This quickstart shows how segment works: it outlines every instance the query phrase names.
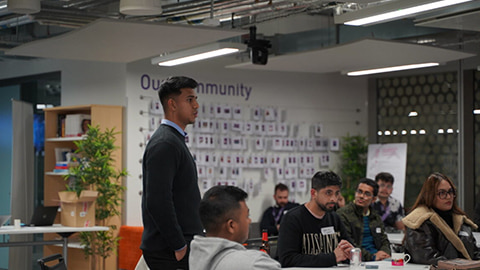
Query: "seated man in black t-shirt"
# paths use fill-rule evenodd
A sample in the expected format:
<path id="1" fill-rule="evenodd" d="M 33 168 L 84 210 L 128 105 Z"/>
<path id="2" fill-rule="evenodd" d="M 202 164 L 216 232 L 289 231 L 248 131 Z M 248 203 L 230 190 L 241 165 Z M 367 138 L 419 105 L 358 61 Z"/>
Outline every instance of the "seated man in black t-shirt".
<path id="1" fill-rule="evenodd" d="M 283 267 L 326 267 L 335 266 L 339 262 L 346 261 L 349 257 L 350 251 L 353 247 L 339 216 L 333 211 L 337 204 L 341 186 L 341 180 L 339 176 L 332 172 L 324 171 L 326 172 L 317 172 L 312 179 L 311 200 L 305 204 L 289 211 L 283 218 L 279 233 L 278 244 L 278 253 L 280 262 Z"/>

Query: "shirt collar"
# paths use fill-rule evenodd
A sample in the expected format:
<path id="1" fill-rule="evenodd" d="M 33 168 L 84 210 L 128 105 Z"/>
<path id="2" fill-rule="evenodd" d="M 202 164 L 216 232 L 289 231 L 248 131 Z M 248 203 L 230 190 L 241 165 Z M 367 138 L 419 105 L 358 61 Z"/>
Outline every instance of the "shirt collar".
<path id="1" fill-rule="evenodd" d="M 172 127 L 176 129 L 179 133 L 185 137 L 187 136 L 187 133 L 183 130 L 175 123 L 171 121 L 166 119 L 162 119 L 161 122 L 161 124 L 167 125 Z"/>

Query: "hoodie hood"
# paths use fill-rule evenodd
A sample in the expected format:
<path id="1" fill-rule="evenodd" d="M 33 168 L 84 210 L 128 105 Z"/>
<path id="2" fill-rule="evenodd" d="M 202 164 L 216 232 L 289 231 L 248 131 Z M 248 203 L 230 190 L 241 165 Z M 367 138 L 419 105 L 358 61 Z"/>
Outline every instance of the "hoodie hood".
<path id="1" fill-rule="evenodd" d="M 244 246 L 236 242 L 231 241 L 223 238 L 213 237 L 205 237 L 196 235 L 191 243 L 191 248 L 189 260 L 191 270 L 198 270 L 215 269 L 220 261 L 226 256 L 230 253 L 236 250 L 246 250 Z"/>

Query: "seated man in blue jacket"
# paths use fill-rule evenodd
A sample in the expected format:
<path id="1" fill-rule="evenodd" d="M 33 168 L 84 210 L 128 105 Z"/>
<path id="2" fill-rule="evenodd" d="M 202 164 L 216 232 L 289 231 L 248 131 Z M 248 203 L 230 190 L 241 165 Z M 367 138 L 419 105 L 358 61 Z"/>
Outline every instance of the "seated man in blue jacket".
<path id="1" fill-rule="evenodd" d="M 375 200 L 378 193 L 378 184 L 372 179 L 364 178 L 359 181 L 356 189 L 354 201 L 344 207 L 340 208 L 337 212 L 346 228 L 348 235 L 352 239 L 355 246 L 361 248 L 363 261 L 369 261 L 382 260 L 390 257 L 391 250 L 389 241 L 381 218 L 372 207 L 372 202 Z"/>

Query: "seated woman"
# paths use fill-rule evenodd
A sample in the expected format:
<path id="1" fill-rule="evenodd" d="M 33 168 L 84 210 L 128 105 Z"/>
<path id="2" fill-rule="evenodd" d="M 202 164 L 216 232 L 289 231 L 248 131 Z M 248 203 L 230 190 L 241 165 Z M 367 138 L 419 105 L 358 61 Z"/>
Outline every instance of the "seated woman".
<path id="1" fill-rule="evenodd" d="M 477 248 L 475 239 L 471 231 L 477 227 L 466 215 L 459 207 L 456 200 L 456 190 L 452 181 L 446 176 L 440 173 L 432 173 L 424 183 L 410 214 L 403 219 L 406 229 L 405 247 L 407 251 L 411 256 L 412 262 L 420 264 L 430 264 L 437 265 L 437 260 L 442 260 L 458 258 L 475 259 L 480 259 L 480 250 Z"/>

